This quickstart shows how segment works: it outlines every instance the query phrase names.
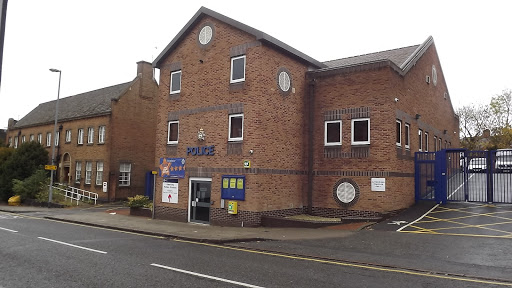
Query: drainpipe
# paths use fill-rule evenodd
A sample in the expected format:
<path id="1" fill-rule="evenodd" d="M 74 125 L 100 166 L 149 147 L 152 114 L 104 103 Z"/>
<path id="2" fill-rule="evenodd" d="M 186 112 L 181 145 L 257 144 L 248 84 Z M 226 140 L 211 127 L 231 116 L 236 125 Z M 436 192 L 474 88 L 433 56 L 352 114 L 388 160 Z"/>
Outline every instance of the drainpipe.
<path id="1" fill-rule="evenodd" d="M 312 213 L 313 199 L 313 172 L 314 150 L 314 116 L 315 106 L 314 108 L 315 100 L 315 89 L 316 79 L 312 78 L 309 83 L 307 99 L 305 102 L 307 106 L 306 108 L 308 112 L 308 123 L 307 128 L 308 130 L 306 134 L 308 137 L 308 157 L 307 180 L 308 181 L 307 188 L 307 212 L 310 216 Z"/>

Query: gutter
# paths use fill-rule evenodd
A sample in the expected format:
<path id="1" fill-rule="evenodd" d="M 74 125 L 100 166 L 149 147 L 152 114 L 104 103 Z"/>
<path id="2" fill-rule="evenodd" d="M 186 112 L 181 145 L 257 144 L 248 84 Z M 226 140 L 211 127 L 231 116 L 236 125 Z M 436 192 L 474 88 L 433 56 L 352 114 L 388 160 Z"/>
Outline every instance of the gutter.
<path id="1" fill-rule="evenodd" d="M 307 127 L 308 131 L 305 133 L 308 137 L 308 156 L 307 179 L 307 214 L 312 215 L 313 197 L 313 172 L 314 150 L 314 130 L 315 92 L 316 79 L 314 78 L 309 81 L 308 87 L 308 98 L 305 102 L 308 115 L 308 123 Z"/>

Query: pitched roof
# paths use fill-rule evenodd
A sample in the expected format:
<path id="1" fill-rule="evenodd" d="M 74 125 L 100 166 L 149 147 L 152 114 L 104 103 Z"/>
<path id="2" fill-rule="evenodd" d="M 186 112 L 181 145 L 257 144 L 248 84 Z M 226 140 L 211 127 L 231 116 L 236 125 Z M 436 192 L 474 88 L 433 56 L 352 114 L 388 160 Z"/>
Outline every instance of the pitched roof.
<path id="1" fill-rule="evenodd" d="M 334 60 L 323 62 L 328 68 L 317 70 L 320 72 L 327 70 L 338 69 L 373 63 L 388 61 L 395 65 L 394 68 L 400 72 L 400 74 L 405 75 L 409 70 L 425 52 L 430 45 L 434 43 L 432 36 L 429 36 L 422 44 L 399 48 L 395 49 L 372 53 L 356 56 Z"/>
<path id="2" fill-rule="evenodd" d="M 295 49 L 292 47 L 265 33 L 235 20 L 218 13 L 205 7 L 201 7 L 196 13 L 157 57 L 153 63 L 153 67 L 159 68 L 159 66 L 164 58 L 168 56 L 182 39 L 186 36 L 193 26 L 205 16 L 209 16 L 254 36 L 257 40 L 273 46 L 290 54 L 300 59 L 317 68 L 326 68 L 326 65 Z"/>
<path id="3" fill-rule="evenodd" d="M 59 106 L 58 121 L 64 121 L 108 114 L 111 112 L 111 99 L 118 99 L 129 86 L 131 82 L 120 84 L 59 99 Z M 52 123 L 55 118 L 56 99 L 52 101 L 40 104 L 16 123 L 14 128 L 20 128 L 37 125 Z"/>

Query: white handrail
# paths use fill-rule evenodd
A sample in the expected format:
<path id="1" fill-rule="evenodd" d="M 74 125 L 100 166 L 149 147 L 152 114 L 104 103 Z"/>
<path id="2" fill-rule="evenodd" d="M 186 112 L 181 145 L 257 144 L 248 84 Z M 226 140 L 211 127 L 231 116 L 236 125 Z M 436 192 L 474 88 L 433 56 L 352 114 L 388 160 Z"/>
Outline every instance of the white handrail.
<path id="1" fill-rule="evenodd" d="M 90 200 L 94 200 L 94 205 L 96 205 L 97 204 L 98 194 L 96 193 L 81 189 L 74 187 L 61 184 L 55 184 L 58 185 L 53 188 L 61 191 L 65 193 L 65 197 L 70 199 L 70 201 L 76 200 L 78 205 L 80 200 L 84 201 L 86 198 Z M 62 188 L 63 185 L 66 188 Z"/>

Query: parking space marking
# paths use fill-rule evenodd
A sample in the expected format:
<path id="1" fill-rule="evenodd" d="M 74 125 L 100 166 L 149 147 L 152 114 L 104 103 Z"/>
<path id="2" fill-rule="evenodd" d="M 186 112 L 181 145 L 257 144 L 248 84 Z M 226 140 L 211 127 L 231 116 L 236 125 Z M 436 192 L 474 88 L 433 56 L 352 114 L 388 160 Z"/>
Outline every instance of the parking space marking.
<path id="1" fill-rule="evenodd" d="M 485 237 L 508 238 L 512 238 L 512 210 L 508 211 L 495 211 L 491 212 L 485 211 L 479 212 L 474 210 L 480 208 L 491 208 L 500 209 L 500 206 L 485 204 L 467 207 L 455 208 L 436 206 L 424 215 L 407 226 L 410 229 L 405 231 L 406 225 L 397 231 L 401 232 L 427 234 L 466 236 Z M 480 221 L 476 224 L 467 224 L 460 220 L 470 219 L 474 222 Z M 442 218 L 448 213 L 454 213 L 453 217 Z M 475 235 L 475 229 L 482 232 Z M 495 221 L 497 222 L 489 222 L 489 220 Z M 441 226 L 434 227 L 438 224 Z M 471 233 L 464 233 L 466 231 Z"/>

